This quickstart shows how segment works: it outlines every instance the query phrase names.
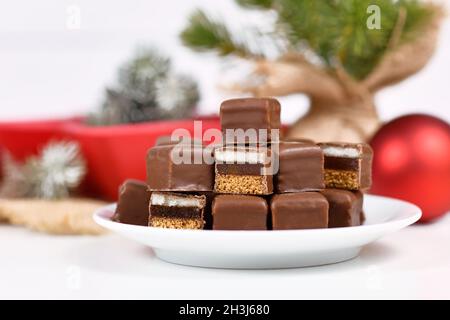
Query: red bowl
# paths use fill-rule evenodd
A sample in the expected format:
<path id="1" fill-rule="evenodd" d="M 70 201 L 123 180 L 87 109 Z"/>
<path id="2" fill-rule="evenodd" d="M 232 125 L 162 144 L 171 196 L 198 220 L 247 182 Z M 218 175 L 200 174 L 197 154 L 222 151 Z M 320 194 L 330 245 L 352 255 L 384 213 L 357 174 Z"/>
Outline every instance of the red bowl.
<path id="1" fill-rule="evenodd" d="M 148 148 L 154 145 L 157 138 L 163 135 L 170 135 L 175 129 L 184 128 L 194 135 L 194 120 L 161 121 L 130 125 L 123 125 L 99 127 L 88 126 L 83 123 L 82 118 L 73 118 L 58 120 L 8 123 L 0 123 L 0 144 L 11 152 L 16 159 L 21 160 L 30 155 L 35 153 L 50 140 L 68 139 L 78 141 L 88 165 L 88 175 L 82 189 L 90 195 L 112 200 L 116 199 L 119 185 L 126 179 L 131 178 L 146 180 L 146 168 L 145 159 Z M 202 121 L 202 133 L 209 128 L 215 128 L 220 129 L 220 122 L 218 117 L 205 117 L 196 119 Z"/>
<path id="2" fill-rule="evenodd" d="M 157 137 L 165 135 L 171 135 L 175 129 L 183 128 L 194 134 L 194 120 L 180 120 L 178 121 L 162 121 L 131 125 L 124 125 L 101 127 L 93 127 L 80 124 L 69 123 L 64 127 L 64 131 L 68 138 L 80 142 L 83 154 L 87 161 L 89 174 L 86 180 L 86 186 L 88 194 L 104 197 L 111 200 L 116 199 L 119 185 L 126 179 L 132 178 L 142 180 L 146 180 L 146 151 L 155 144 Z M 220 128 L 220 123 L 218 117 L 197 119 L 202 121 L 202 133 L 209 128 Z"/>
<path id="3" fill-rule="evenodd" d="M 30 156 L 38 153 L 40 149 L 52 139 L 61 139 L 63 136 L 63 132 L 62 127 L 69 123 L 80 123 L 82 118 L 80 117 L 73 117 L 75 118 L 60 119 L 28 121 L 4 122 L 0 122 L 0 146 L 8 150 L 13 155 L 15 159 L 21 161 Z"/>

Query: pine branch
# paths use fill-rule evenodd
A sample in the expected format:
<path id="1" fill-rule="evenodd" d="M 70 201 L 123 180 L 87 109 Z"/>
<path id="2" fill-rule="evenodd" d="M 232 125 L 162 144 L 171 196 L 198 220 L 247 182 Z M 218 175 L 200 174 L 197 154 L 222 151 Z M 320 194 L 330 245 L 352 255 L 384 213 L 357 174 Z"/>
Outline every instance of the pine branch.
<path id="1" fill-rule="evenodd" d="M 236 0 L 236 3 L 241 6 L 245 8 L 256 9 L 268 9 L 272 8 L 273 5 L 276 0 Z"/>
<path id="2" fill-rule="evenodd" d="M 396 29 L 398 18 L 404 10 L 406 18 L 398 39 L 399 44 L 413 39 L 420 34 L 421 29 L 431 18 L 429 7 L 419 0 L 339 0 L 335 1 L 321 0 L 310 1 L 306 0 L 276 0 L 277 8 L 279 15 L 279 24 L 284 30 L 294 47 L 303 41 L 330 68 L 335 69 L 334 61 L 338 61 L 350 75 L 357 79 L 361 79 L 368 75 L 374 68 L 388 49 L 392 33 Z M 381 16 L 381 29 L 368 29 L 366 23 L 368 16 L 367 11 L 368 5 L 376 4 L 380 8 Z"/>
<path id="3" fill-rule="evenodd" d="M 395 47 L 412 40 L 423 35 L 424 26 L 431 21 L 432 13 L 430 7 L 416 0 L 401 0 L 396 2 L 392 0 L 380 0 L 376 1 L 366 0 L 355 1 L 352 8 L 343 7 L 343 14 L 346 18 L 343 23 L 342 30 L 351 30 L 348 34 L 342 33 L 339 39 L 340 46 L 337 49 L 336 55 L 347 72 L 360 81 L 372 72 L 387 52 Z M 367 14 L 365 12 L 366 8 L 373 3 L 380 7 L 381 17 L 381 29 L 368 29 L 366 25 Z M 361 14 L 360 17 L 355 11 Z"/>
<path id="4" fill-rule="evenodd" d="M 436 47 L 439 29 L 444 14 L 442 8 L 438 7 L 434 7 L 433 17 L 431 21 L 424 26 L 421 32 L 421 36 L 409 41 L 405 41 L 401 43 L 395 48 L 389 49 L 383 57 L 380 62 L 362 82 L 363 85 L 373 92 L 377 91 L 382 87 L 395 84 L 414 74 L 423 68 L 427 63 L 433 54 Z"/>
<path id="5" fill-rule="evenodd" d="M 230 32 L 224 24 L 220 22 L 214 21 L 207 17 L 205 13 L 200 10 L 198 10 L 189 17 L 189 24 L 185 30 L 180 35 L 184 44 L 195 50 L 200 51 L 215 50 L 219 55 L 223 56 L 233 54 L 245 58 L 259 56 L 255 53 L 243 43 L 237 42 L 233 37 Z"/>
<path id="6" fill-rule="evenodd" d="M 339 28 L 337 24 L 337 6 L 335 1 L 319 0 L 312 1 L 304 0 L 276 0 L 278 16 L 278 30 L 283 33 L 290 42 L 293 48 L 298 48 L 306 44 L 324 63 L 330 66 L 333 54 L 333 50 L 337 45 L 337 41 L 339 34 Z"/>
<path id="7" fill-rule="evenodd" d="M 431 21 L 433 14 L 432 6 L 424 1 L 416 0 L 267 0 L 236 0 L 243 8 L 272 9 L 277 13 L 277 19 L 274 37 L 281 42 L 289 41 L 288 49 L 299 53 L 312 52 L 329 71 L 334 71 L 339 67 L 356 80 L 361 80 L 365 78 L 373 71 L 383 58 L 386 53 L 405 43 L 413 41 L 423 35 L 424 27 Z M 257 54 L 251 50 L 250 41 L 237 41 L 224 24 L 210 20 L 203 12 L 199 11 L 191 15 L 190 24 L 183 32 L 181 38 L 186 45 L 198 51 L 214 50 L 221 55 L 233 54 L 245 58 L 254 59 Z M 369 29 L 366 24 L 370 14 L 366 11 L 370 5 L 376 5 L 380 9 L 381 19 L 379 29 Z"/>

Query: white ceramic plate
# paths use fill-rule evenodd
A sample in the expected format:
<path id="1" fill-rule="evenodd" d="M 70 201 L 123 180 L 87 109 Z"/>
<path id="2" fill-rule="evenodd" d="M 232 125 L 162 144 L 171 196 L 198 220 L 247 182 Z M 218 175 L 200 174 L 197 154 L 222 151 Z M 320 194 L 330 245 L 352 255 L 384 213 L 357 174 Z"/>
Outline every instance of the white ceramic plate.
<path id="1" fill-rule="evenodd" d="M 166 229 L 129 225 L 111 221 L 115 205 L 106 206 L 95 212 L 94 219 L 98 224 L 112 231 L 151 247 L 159 258 L 166 261 L 179 264 L 195 266 L 223 268 L 284 268 L 320 265 L 340 262 L 356 257 L 364 245 L 374 241 L 385 235 L 403 228 L 417 221 L 421 216 L 421 210 L 416 206 L 404 201 L 378 196 L 366 195 L 364 199 L 364 211 L 367 219 L 363 226 L 341 228 L 277 231 L 226 231 Z"/>

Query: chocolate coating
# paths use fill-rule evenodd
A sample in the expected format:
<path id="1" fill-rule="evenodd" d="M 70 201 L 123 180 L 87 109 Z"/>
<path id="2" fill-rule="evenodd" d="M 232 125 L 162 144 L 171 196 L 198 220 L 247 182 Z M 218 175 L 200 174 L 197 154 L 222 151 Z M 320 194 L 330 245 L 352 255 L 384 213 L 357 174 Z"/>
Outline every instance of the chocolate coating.
<path id="1" fill-rule="evenodd" d="M 304 138 L 287 137 L 282 139 L 282 142 L 296 142 L 311 143 L 315 143 L 312 139 Z"/>
<path id="2" fill-rule="evenodd" d="M 365 223 L 366 219 L 364 211 L 362 210 L 360 213 L 360 225 L 363 225 Z"/>
<path id="3" fill-rule="evenodd" d="M 197 164 L 193 161 L 196 159 L 203 159 L 202 157 L 205 152 L 205 148 L 188 146 L 180 152 L 190 152 L 190 163 L 175 164 L 171 159 L 171 152 L 177 146 L 173 145 L 162 145 L 151 148 L 147 155 L 147 182 L 150 190 L 159 191 L 212 191 L 214 184 L 214 164 L 208 164 L 203 161 Z"/>
<path id="4" fill-rule="evenodd" d="M 280 111 L 281 107 L 278 101 L 272 98 L 243 98 L 241 99 L 232 99 L 222 102 L 220 109 L 220 118 L 222 131 L 225 135 L 227 129 L 241 129 L 245 130 L 250 129 L 264 129 L 269 130 L 267 133 L 267 140 L 271 142 L 272 138 L 270 132 L 271 129 L 281 129 L 280 116 Z M 234 142 L 232 141 L 226 141 L 227 144 Z"/>
<path id="5" fill-rule="evenodd" d="M 212 211 L 211 213 L 212 207 L 212 203 L 216 194 L 213 192 L 198 192 L 195 194 L 200 195 L 204 195 L 206 199 L 203 218 L 205 223 L 204 225 L 204 229 L 209 230 L 213 229 L 212 228 Z"/>
<path id="6" fill-rule="evenodd" d="M 354 192 L 340 189 L 325 189 L 320 192 L 326 197 L 329 204 L 329 221 L 328 226 L 329 228 L 342 227 L 357 226 L 361 224 L 361 216 L 363 201 L 363 197 L 362 193 L 358 191 Z"/>
<path id="7" fill-rule="evenodd" d="M 272 218 L 272 226 L 273 230 L 301 229 L 328 228 L 328 202 L 324 196 L 317 192 L 302 192 L 300 193 L 292 193 L 278 194 L 273 196 L 270 203 Z"/>
<path id="8" fill-rule="evenodd" d="M 192 144 L 196 144 L 200 146 L 202 145 L 202 141 L 199 139 L 185 138 L 176 140 L 172 140 L 172 137 L 170 136 L 159 136 L 156 141 L 155 146 L 168 145 L 175 145 L 181 142 L 184 143 Z"/>
<path id="9" fill-rule="evenodd" d="M 148 190 L 146 183 L 136 180 L 127 180 L 119 187 L 119 198 L 115 213 L 113 220 L 123 223 L 137 225 L 146 226 L 148 225 L 149 213 L 148 207 L 151 194 Z"/>
<path id="10" fill-rule="evenodd" d="M 279 145 L 279 169 L 278 173 L 275 177 L 275 189 L 277 193 L 308 191 L 319 190 L 325 187 L 323 176 L 324 170 L 324 158 L 322 150 L 319 146 L 313 143 L 305 142 L 281 142 Z"/>
<path id="11" fill-rule="evenodd" d="M 212 204 L 213 226 L 213 230 L 267 230 L 268 204 L 264 198 L 255 196 L 233 195 L 217 195 L 214 199 Z"/>

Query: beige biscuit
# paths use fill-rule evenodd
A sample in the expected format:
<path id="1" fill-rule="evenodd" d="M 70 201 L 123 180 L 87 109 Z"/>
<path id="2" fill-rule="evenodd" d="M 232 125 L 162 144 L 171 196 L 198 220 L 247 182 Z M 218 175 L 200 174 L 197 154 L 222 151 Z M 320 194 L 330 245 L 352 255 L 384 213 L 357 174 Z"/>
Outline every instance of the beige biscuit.
<path id="1" fill-rule="evenodd" d="M 106 230 L 97 225 L 92 219 L 92 215 L 95 210 L 105 205 L 105 202 L 90 199 L 72 198 L 70 199 L 54 200 L 32 199 L 0 199 L 0 220 L 15 225 L 21 225 L 33 230 L 43 232 L 54 234 L 91 235 L 105 234 Z"/>
<path id="2" fill-rule="evenodd" d="M 355 171 L 337 170 L 329 169 L 325 169 L 324 176 L 325 183 L 327 188 L 337 188 L 351 190 L 358 190 L 360 187 L 358 176 L 358 173 Z"/>
<path id="3" fill-rule="evenodd" d="M 187 229 L 203 229 L 204 221 L 201 219 L 186 219 L 176 218 L 156 217 L 150 217 L 149 226 L 154 227 L 164 228 Z"/>
<path id="4" fill-rule="evenodd" d="M 216 173 L 215 180 L 215 192 L 220 193 L 245 194 L 251 194 L 260 195 L 269 194 L 268 190 L 267 181 L 264 176 L 254 175 L 240 175 L 222 174 Z"/>

